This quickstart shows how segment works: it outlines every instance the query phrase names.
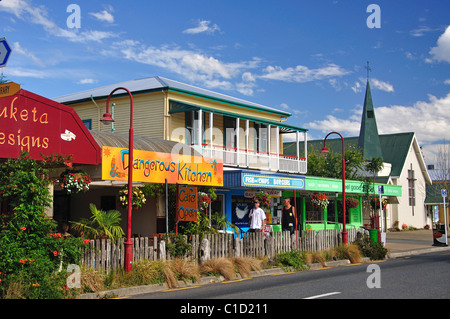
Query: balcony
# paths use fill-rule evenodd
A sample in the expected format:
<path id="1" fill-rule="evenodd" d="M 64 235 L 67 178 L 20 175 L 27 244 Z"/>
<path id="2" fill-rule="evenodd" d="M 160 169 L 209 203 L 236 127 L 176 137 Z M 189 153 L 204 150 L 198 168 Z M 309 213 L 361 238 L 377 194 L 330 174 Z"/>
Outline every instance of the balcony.
<path id="1" fill-rule="evenodd" d="M 301 174 L 306 174 L 307 170 L 307 162 L 306 158 L 281 154 L 262 152 L 252 150 L 240 149 L 208 144 L 202 144 L 201 148 L 201 152 L 204 157 L 217 158 L 222 159 L 225 166 L 265 170 L 277 172 L 283 172 Z M 198 147 L 198 145 L 191 145 L 194 147 Z"/>

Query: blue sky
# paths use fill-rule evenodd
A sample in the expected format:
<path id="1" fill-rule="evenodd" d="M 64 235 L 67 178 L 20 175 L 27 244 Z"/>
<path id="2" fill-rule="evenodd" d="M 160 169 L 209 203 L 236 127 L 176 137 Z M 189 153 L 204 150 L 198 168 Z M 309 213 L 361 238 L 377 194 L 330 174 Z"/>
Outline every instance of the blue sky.
<path id="1" fill-rule="evenodd" d="M 439 144 L 450 139 L 448 125 L 450 118 L 450 2 L 443 0 L 419 1 L 341 0 L 293 1 L 217 1 L 86 1 L 0 0 L 0 37 L 6 37 L 13 51 L 3 73 L 7 79 L 20 83 L 24 89 L 50 98 L 124 81 L 158 75 L 290 112 L 288 123 L 309 129 L 309 139 L 322 139 L 329 131 L 337 131 L 346 136 L 358 136 L 366 81 L 366 62 L 370 60 L 370 82 L 378 127 L 381 134 L 414 131 L 423 147 L 426 161 L 432 163 Z M 67 8 L 75 3 L 80 10 L 79 28 L 70 28 L 74 11 Z M 380 16 L 367 8 L 371 4 L 378 5 Z M 379 28 L 369 28 L 367 21 L 380 23 Z"/>

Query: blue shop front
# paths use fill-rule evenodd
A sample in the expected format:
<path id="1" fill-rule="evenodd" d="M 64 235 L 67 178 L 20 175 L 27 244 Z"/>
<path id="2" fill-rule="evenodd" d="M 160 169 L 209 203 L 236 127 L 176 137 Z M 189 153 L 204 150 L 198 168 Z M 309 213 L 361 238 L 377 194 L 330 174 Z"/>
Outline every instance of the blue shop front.
<path id="1" fill-rule="evenodd" d="M 224 212 L 227 220 L 238 227 L 244 232 L 248 231 L 249 212 L 252 207 L 252 201 L 257 192 L 262 191 L 271 197 L 270 210 L 266 209 L 267 223 L 273 225 L 279 225 L 281 222 L 281 213 L 283 205 L 282 196 L 282 192 L 286 190 L 305 190 L 305 177 L 303 176 L 247 170 L 232 170 L 224 171 L 224 187 L 216 191 L 218 198 L 217 203 L 223 207 L 217 208 Z"/>

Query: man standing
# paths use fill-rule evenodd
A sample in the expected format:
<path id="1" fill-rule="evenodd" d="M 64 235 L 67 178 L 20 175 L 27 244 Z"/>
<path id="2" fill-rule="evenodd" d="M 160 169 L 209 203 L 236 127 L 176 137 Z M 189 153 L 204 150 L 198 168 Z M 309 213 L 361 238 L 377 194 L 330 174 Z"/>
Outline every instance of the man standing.
<path id="1" fill-rule="evenodd" d="M 285 198 L 284 201 L 284 206 L 282 212 L 282 230 L 285 231 L 290 231 L 291 236 L 294 233 L 295 229 L 295 208 L 291 205 L 290 200 L 290 198 Z"/>
<path id="2" fill-rule="evenodd" d="M 263 209 L 260 208 L 260 204 L 259 200 L 255 199 L 254 202 L 254 207 L 251 211 L 249 216 L 251 220 L 250 223 L 250 227 L 249 232 L 259 232 L 263 231 L 265 224 L 266 219 L 266 215 Z"/>

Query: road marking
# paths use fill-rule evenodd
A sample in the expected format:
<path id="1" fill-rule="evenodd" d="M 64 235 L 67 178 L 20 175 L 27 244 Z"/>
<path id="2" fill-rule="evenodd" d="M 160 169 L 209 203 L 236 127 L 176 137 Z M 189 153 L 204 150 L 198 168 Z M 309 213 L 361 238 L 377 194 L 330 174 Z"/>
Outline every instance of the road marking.
<path id="1" fill-rule="evenodd" d="M 327 269 L 331 269 L 333 267 L 327 266 L 325 267 L 324 267 L 312 269 L 314 271 Z"/>
<path id="2" fill-rule="evenodd" d="M 240 279 L 234 280 L 224 281 L 220 283 L 225 284 L 231 283 L 243 281 L 251 279 L 252 278 L 244 278 Z"/>
<path id="3" fill-rule="evenodd" d="M 331 292 L 329 293 L 322 294 L 320 295 L 312 296 L 304 298 L 302 299 L 316 299 L 329 296 L 339 294 L 342 292 Z"/>
<path id="4" fill-rule="evenodd" d="M 111 298 L 112 299 L 124 299 L 132 297 L 130 296 L 121 296 L 123 297 L 119 297 Z"/>
<path id="5" fill-rule="evenodd" d="M 197 288 L 201 287 L 199 286 L 193 286 L 191 287 L 177 288 L 165 290 L 162 292 L 169 292 L 183 290 Z"/>
<path id="6" fill-rule="evenodd" d="M 281 275 L 292 274 L 296 272 L 282 272 L 284 273 L 272 274 L 272 276 L 277 276 Z"/>

